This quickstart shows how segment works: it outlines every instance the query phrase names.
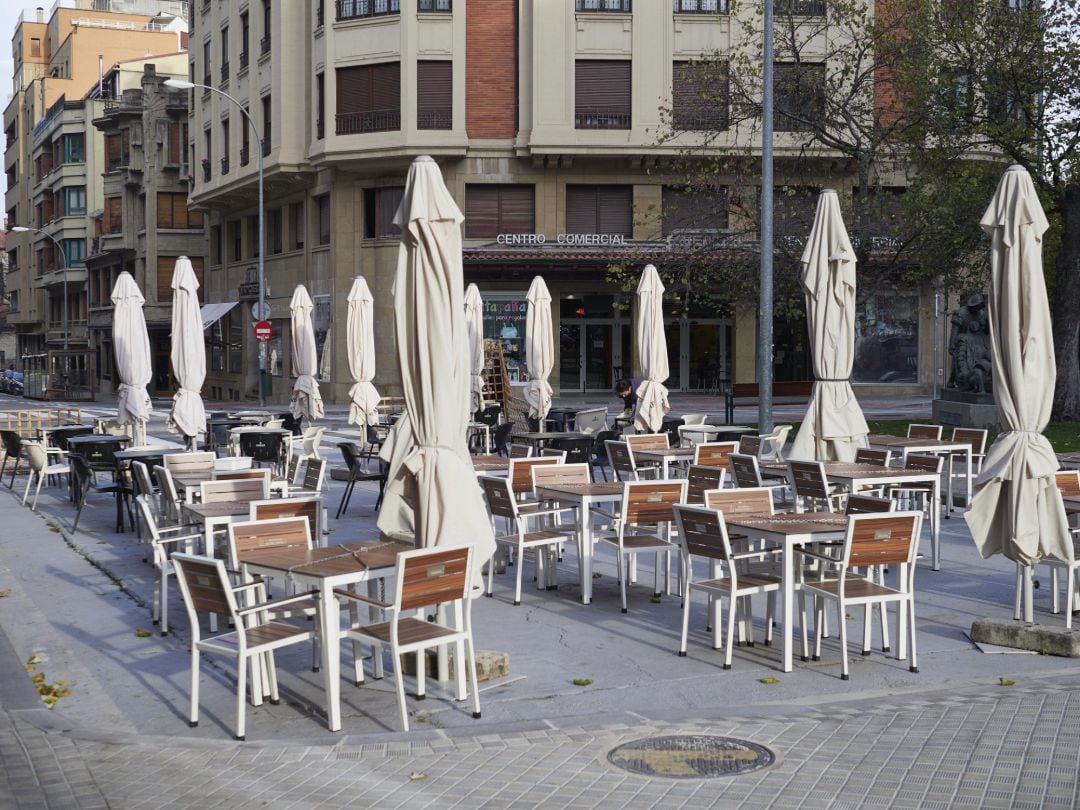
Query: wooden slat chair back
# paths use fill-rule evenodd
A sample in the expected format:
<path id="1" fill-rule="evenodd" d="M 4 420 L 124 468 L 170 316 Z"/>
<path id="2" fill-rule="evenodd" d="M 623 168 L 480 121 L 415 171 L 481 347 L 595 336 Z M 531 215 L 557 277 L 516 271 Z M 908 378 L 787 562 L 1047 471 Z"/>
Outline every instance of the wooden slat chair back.
<path id="1" fill-rule="evenodd" d="M 627 435 L 625 438 L 626 443 L 631 452 L 646 450 L 666 449 L 670 447 L 670 436 L 667 432 L 656 434 L 643 434 Z"/>
<path id="2" fill-rule="evenodd" d="M 871 464 L 885 467 L 889 466 L 891 459 L 891 451 L 868 448 L 857 448 L 854 461 L 857 463 Z"/>
<path id="3" fill-rule="evenodd" d="M 717 490 L 710 491 L 705 493 L 705 506 L 709 509 L 720 510 L 727 517 L 732 517 L 750 515 L 770 515 L 774 513 L 774 508 L 772 496 L 772 489 L 766 487 Z"/>
<path id="4" fill-rule="evenodd" d="M 697 444 L 695 449 L 694 464 L 727 468 L 728 464 L 727 460 L 729 455 L 734 452 L 738 452 L 739 442 L 711 442 Z"/>
<path id="5" fill-rule="evenodd" d="M 588 409 L 577 412 L 575 416 L 575 427 L 577 432 L 584 433 L 588 435 L 592 435 L 606 429 L 608 413 L 606 408 L 599 408 L 595 409 Z"/>
<path id="6" fill-rule="evenodd" d="M 161 465 L 155 465 L 153 469 L 154 475 L 162 496 L 162 505 L 170 521 L 178 521 L 180 516 L 180 507 L 181 501 L 170 471 Z"/>
<path id="7" fill-rule="evenodd" d="M 741 452 L 729 454 L 728 460 L 737 488 L 758 488 L 763 486 L 761 475 L 756 456 L 752 454 L 745 454 Z"/>
<path id="8" fill-rule="evenodd" d="M 560 464 L 566 462 L 567 451 L 565 450 L 553 447 L 544 447 L 540 453 L 540 457 L 549 458 L 558 458 Z"/>
<path id="9" fill-rule="evenodd" d="M 1055 473 L 1055 480 L 1057 487 L 1063 496 L 1080 496 L 1080 470 L 1060 470 Z"/>
<path id="10" fill-rule="evenodd" d="M 942 436 L 942 425 L 920 424 L 913 424 L 908 425 L 907 438 L 940 440 Z"/>
<path id="11" fill-rule="evenodd" d="M 847 499 L 845 510 L 845 515 L 891 512 L 895 506 L 895 501 L 889 498 L 885 498 L 868 495 L 850 494 Z"/>
<path id="12" fill-rule="evenodd" d="M 906 469 L 940 473 L 945 459 L 941 456 L 925 454 L 917 454 L 913 453 L 907 455 L 905 459 L 904 468 Z"/>
<path id="13" fill-rule="evenodd" d="M 265 500 L 269 498 L 269 488 L 266 479 L 246 479 L 242 480 L 205 481 L 200 484 L 200 490 L 201 502 L 205 504 L 224 501 L 242 501 Z"/>
<path id="14" fill-rule="evenodd" d="M 673 508 L 679 535 L 682 541 L 684 549 L 689 555 L 726 562 L 730 560 L 732 552 L 724 520 L 720 512 L 715 509 L 695 507 L 684 505 L 678 505 Z"/>
<path id="15" fill-rule="evenodd" d="M 264 468 L 254 468 L 254 469 L 231 471 L 219 471 L 214 474 L 213 480 L 220 481 L 251 480 L 265 480 L 268 487 L 271 479 L 271 470 Z"/>
<path id="16" fill-rule="evenodd" d="M 319 458 L 309 458 L 305 466 L 303 478 L 301 484 L 302 489 L 314 492 L 321 492 L 325 478 L 326 464 L 326 460 Z"/>
<path id="17" fill-rule="evenodd" d="M 575 464 L 564 464 L 554 465 L 535 465 L 530 468 L 534 492 L 545 485 L 572 484 L 586 484 L 591 483 L 590 465 L 581 463 Z"/>
<path id="18" fill-rule="evenodd" d="M 637 481 L 637 472 L 633 457 L 626 443 L 608 440 L 605 444 L 608 458 L 612 468 L 615 479 L 619 481 Z"/>
<path id="19" fill-rule="evenodd" d="M 397 581 L 398 596 L 396 600 L 402 612 L 468 599 L 471 584 L 469 576 L 471 545 L 447 549 L 426 550 L 424 554 L 417 555 L 413 554 L 403 555 L 404 559 L 399 559 Z"/>
<path id="20" fill-rule="evenodd" d="M 237 571 L 240 567 L 239 559 L 244 552 L 270 548 L 280 549 L 289 548 L 299 548 L 310 549 L 312 545 L 311 525 L 308 520 L 302 517 L 277 517 L 230 523 L 228 527 L 230 566 Z"/>
<path id="21" fill-rule="evenodd" d="M 194 611 L 226 616 L 235 617 L 237 607 L 233 591 L 228 587 L 221 560 L 176 554 L 172 557 L 178 570 L 178 578 L 187 599 Z"/>
<path id="22" fill-rule="evenodd" d="M 528 458 L 532 456 L 533 451 L 533 447 L 530 445 L 516 443 L 512 443 L 510 446 L 508 455 L 510 459 L 523 458 Z"/>
<path id="23" fill-rule="evenodd" d="M 700 505 L 705 504 L 705 493 L 708 491 L 722 489 L 726 475 L 726 468 L 711 466 L 691 465 L 687 471 L 687 488 L 686 503 Z"/>
<path id="24" fill-rule="evenodd" d="M 844 558 L 848 567 L 870 567 L 913 563 L 921 518 L 921 513 L 894 513 L 878 515 L 854 515 L 850 517 L 845 541 Z"/>
<path id="25" fill-rule="evenodd" d="M 519 459 L 511 458 L 509 462 L 509 471 L 508 478 L 514 493 L 519 495 L 533 491 L 532 476 L 532 468 L 536 466 L 551 465 L 557 465 L 561 463 L 561 459 L 557 457 L 538 457 L 534 458 Z"/>
<path id="26" fill-rule="evenodd" d="M 198 453 L 180 453 L 163 456 L 163 467 L 173 475 L 206 475 L 207 479 L 213 475 L 215 454 L 206 452 Z"/>
<path id="27" fill-rule="evenodd" d="M 754 435 L 745 435 L 739 438 L 738 447 L 738 454 L 747 455 L 757 457 L 761 451 L 762 447 L 762 440 L 760 436 Z"/>
<path id="28" fill-rule="evenodd" d="M 789 479 L 797 502 L 801 500 L 803 504 L 803 508 L 809 511 L 807 503 L 813 508 L 817 508 L 819 504 L 824 511 L 833 511 L 834 500 L 840 496 L 830 493 L 830 487 L 822 463 L 818 461 L 806 461 L 788 460 Z"/>
<path id="29" fill-rule="evenodd" d="M 310 537 L 315 538 L 319 537 L 319 520 L 321 508 L 321 500 L 316 497 L 293 497 L 251 501 L 249 516 L 251 521 L 261 521 L 290 518 L 303 518 L 308 524 Z"/>
<path id="30" fill-rule="evenodd" d="M 626 482 L 624 489 L 624 496 L 621 520 L 627 525 L 670 523 L 674 520 L 673 505 L 686 501 L 686 480 L 663 482 Z"/>
<path id="31" fill-rule="evenodd" d="M 513 521 L 518 519 L 517 505 L 508 479 L 489 475 L 480 475 L 478 479 L 483 490 L 491 516 Z"/>
<path id="32" fill-rule="evenodd" d="M 953 442 L 958 443 L 963 442 L 971 445 L 973 456 L 984 455 L 988 432 L 986 429 L 965 428 L 958 427 L 954 429 L 951 437 Z"/>
<path id="33" fill-rule="evenodd" d="M 286 472 L 286 478 L 290 485 L 295 484 L 297 480 L 300 470 L 301 459 L 299 454 L 293 454 L 288 461 Z"/>

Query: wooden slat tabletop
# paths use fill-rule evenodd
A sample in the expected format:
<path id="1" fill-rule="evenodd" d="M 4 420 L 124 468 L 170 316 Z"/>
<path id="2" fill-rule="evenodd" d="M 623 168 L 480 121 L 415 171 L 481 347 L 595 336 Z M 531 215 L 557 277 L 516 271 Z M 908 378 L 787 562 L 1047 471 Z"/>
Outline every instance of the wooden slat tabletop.
<path id="1" fill-rule="evenodd" d="M 694 453 L 694 448 L 673 447 L 663 448 L 636 450 L 634 452 L 635 456 L 649 456 L 658 458 L 669 457 L 693 457 Z"/>
<path id="2" fill-rule="evenodd" d="M 246 501 L 222 501 L 209 503 L 184 504 L 184 508 L 191 513 L 203 519 L 233 516 L 246 515 L 250 514 L 250 503 Z"/>
<path id="3" fill-rule="evenodd" d="M 912 446 L 929 447 L 950 447 L 963 442 L 956 442 L 923 438 L 911 438 L 880 434 L 873 434 L 868 437 L 869 444 L 887 447 L 896 447 L 900 448 Z"/>
<path id="4" fill-rule="evenodd" d="M 1071 496 L 1063 496 L 1062 499 L 1067 513 L 1073 513 L 1080 512 L 1080 496 L 1073 495 Z"/>
<path id="5" fill-rule="evenodd" d="M 540 488 L 546 492 L 558 493 L 566 495 L 583 495 L 587 496 L 621 494 L 624 486 L 621 482 L 599 482 L 601 483 L 575 484 L 564 484 L 566 483 L 544 485 Z"/>
<path id="6" fill-rule="evenodd" d="M 286 571 L 302 572 L 305 576 L 329 577 L 394 566 L 400 552 L 414 550 L 414 546 L 405 543 L 375 540 L 320 548 L 277 548 L 255 549 L 242 553 L 239 558 L 241 564 L 249 564 Z"/>
<path id="7" fill-rule="evenodd" d="M 841 514 L 826 512 L 810 512 L 773 515 L 766 514 L 733 516 L 728 522 L 729 526 L 739 526 L 778 534 L 793 535 L 827 531 L 832 533 L 847 526 L 847 517 Z"/>

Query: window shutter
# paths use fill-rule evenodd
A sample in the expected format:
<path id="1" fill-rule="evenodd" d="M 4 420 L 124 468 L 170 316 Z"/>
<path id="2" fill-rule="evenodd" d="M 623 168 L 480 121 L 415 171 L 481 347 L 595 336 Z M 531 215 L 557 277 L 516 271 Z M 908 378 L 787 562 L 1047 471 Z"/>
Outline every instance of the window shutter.
<path id="1" fill-rule="evenodd" d="M 204 258 L 200 256 L 189 257 L 195 275 L 199 285 L 199 289 L 198 293 L 200 302 L 204 301 L 204 292 L 205 287 L 204 276 Z"/>
<path id="2" fill-rule="evenodd" d="M 500 217 L 499 232 L 506 233 L 533 233 L 535 228 L 535 186 L 522 184 L 502 187 L 500 191 Z"/>
<path id="3" fill-rule="evenodd" d="M 174 228 L 185 228 L 190 227 L 188 220 L 187 202 L 184 194 L 172 194 L 172 219 Z"/>
<path id="4" fill-rule="evenodd" d="M 597 233 L 597 198 L 595 186 L 577 186 L 567 185 L 566 190 L 566 233 Z"/>
<path id="5" fill-rule="evenodd" d="M 121 156 L 121 142 L 119 134 L 110 134 L 105 137 L 106 144 L 107 170 L 110 170 L 119 164 Z"/>
<path id="6" fill-rule="evenodd" d="M 495 185 L 469 184 L 466 188 L 465 213 L 466 238 L 495 238 L 499 232 L 499 187 Z"/>
<path id="7" fill-rule="evenodd" d="M 596 232 L 606 234 L 621 234 L 632 237 L 633 227 L 632 202 L 632 186 L 599 186 L 597 190 L 597 225 Z"/>
<path id="8" fill-rule="evenodd" d="M 677 62 L 673 66 L 673 111 L 674 123 L 677 128 L 692 130 L 727 129 L 729 117 L 729 80 L 727 65 Z"/>
<path id="9" fill-rule="evenodd" d="M 181 127 L 179 122 L 169 122 L 168 127 L 167 164 L 176 164 L 180 163 L 181 146 Z"/>
<path id="10" fill-rule="evenodd" d="M 357 67 L 338 68 L 336 73 L 337 79 L 337 110 L 338 114 L 367 111 L 371 109 L 371 76 L 369 67 L 361 66 Z"/>
<path id="11" fill-rule="evenodd" d="M 453 100 L 452 81 L 452 61 L 417 61 L 417 100 L 418 108 L 451 108 Z"/>
<path id="12" fill-rule="evenodd" d="M 608 114 L 629 116 L 631 112 L 631 60 L 578 60 L 576 64 L 575 77 L 575 109 L 580 113 L 590 110 L 602 110 Z"/>
<path id="13" fill-rule="evenodd" d="M 398 111 L 400 107 L 400 62 L 392 62 L 369 66 L 372 73 L 372 110 L 387 110 Z"/>
<path id="14" fill-rule="evenodd" d="M 172 297 L 171 280 L 175 266 L 176 258 L 172 257 L 159 256 L 157 260 L 157 297 L 159 302 L 164 302 L 171 301 Z"/>
<path id="15" fill-rule="evenodd" d="M 173 227 L 172 222 L 173 213 L 171 195 L 167 193 L 157 193 L 157 209 L 156 220 L 158 228 L 169 228 Z"/>

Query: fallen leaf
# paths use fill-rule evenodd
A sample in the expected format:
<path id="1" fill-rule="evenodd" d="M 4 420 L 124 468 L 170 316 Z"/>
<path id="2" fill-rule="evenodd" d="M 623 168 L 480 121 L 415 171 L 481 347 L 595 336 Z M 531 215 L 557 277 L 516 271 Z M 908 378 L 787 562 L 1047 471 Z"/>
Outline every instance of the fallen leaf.
<path id="1" fill-rule="evenodd" d="M 0 590 L 0 598 L 4 598 L 9 596 L 10 594 L 10 589 L 6 589 L 4 590 Z"/>
<path id="2" fill-rule="evenodd" d="M 412 771 L 409 776 L 410 781 L 419 781 L 428 778 L 426 773 L 421 772 L 417 771 Z"/>
<path id="3" fill-rule="evenodd" d="M 152 632 L 144 629 L 137 629 L 135 632 L 135 636 L 139 638 L 146 638 L 152 636 Z"/>
<path id="4" fill-rule="evenodd" d="M 593 573 L 592 576 L 593 579 L 598 579 L 602 577 L 602 573 Z"/>
<path id="5" fill-rule="evenodd" d="M 27 673 L 32 673 L 36 671 L 36 667 L 32 666 L 25 666 L 24 669 Z"/>
<path id="6" fill-rule="evenodd" d="M 577 686 L 588 686 L 593 683 L 593 679 L 583 678 L 575 678 L 572 683 Z"/>
<path id="7" fill-rule="evenodd" d="M 780 683 L 780 679 L 773 677 L 760 678 L 760 682 L 764 684 L 775 684 Z"/>
<path id="8" fill-rule="evenodd" d="M 40 654 L 35 653 L 28 659 L 27 664 L 30 665 L 34 665 L 42 663 L 44 659 Z"/>
<path id="9" fill-rule="evenodd" d="M 45 677 L 44 673 L 38 673 L 33 675 L 31 679 L 33 683 L 38 684 L 42 683 L 44 681 Z"/>
<path id="10" fill-rule="evenodd" d="M 1015 685 L 1015 681 L 1007 678 L 1001 677 L 1003 678 L 999 678 L 999 682 L 1001 686 L 1009 687 Z"/>
<path id="11" fill-rule="evenodd" d="M 653 596 L 654 597 L 650 597 L 650 602 L 655 604 L 659 604 L 662 600 L 661 597 Z"/>

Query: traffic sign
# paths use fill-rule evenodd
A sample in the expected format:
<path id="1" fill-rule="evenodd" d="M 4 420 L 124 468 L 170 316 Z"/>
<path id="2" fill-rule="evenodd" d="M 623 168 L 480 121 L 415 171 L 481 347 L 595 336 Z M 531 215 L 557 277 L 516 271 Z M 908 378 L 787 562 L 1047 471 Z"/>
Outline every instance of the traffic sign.
<path id="1" fill-rule="evenodd" d="M 261 320 L 254 324 L 254 330 L 255 338 L 259 341 L 266 342 L 271 338 L 272 330 L 271 322 L 265 320 Z"/>
<path id="2" fill-rule="evenodd" d="M 256 302 L 251 305 L 252 318 L 256 321 L 264 321 L 270 318 L 271 312 L 271 308 L 268 302 L 264 301 L 260 302 Z"/>

